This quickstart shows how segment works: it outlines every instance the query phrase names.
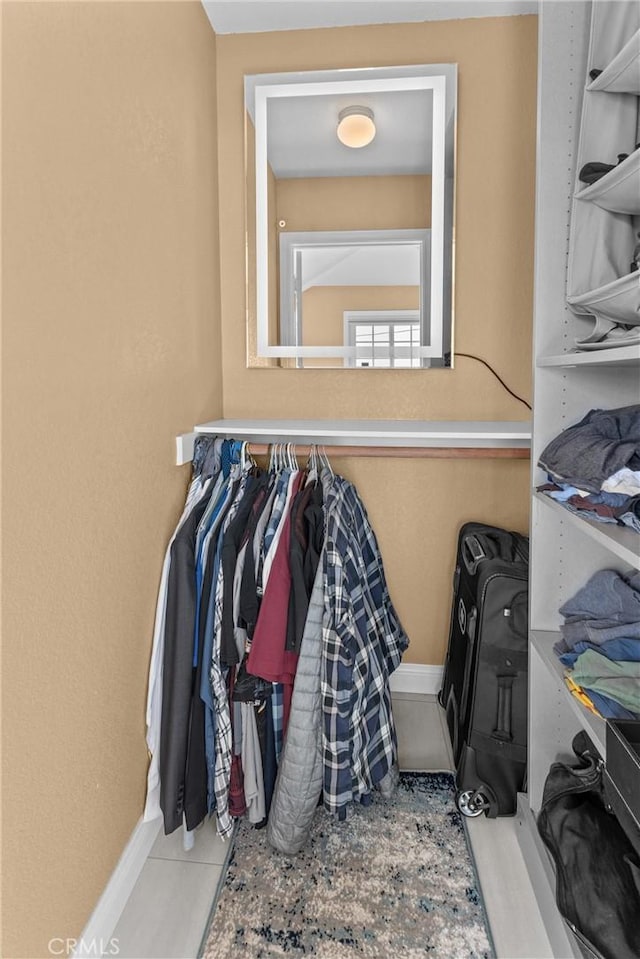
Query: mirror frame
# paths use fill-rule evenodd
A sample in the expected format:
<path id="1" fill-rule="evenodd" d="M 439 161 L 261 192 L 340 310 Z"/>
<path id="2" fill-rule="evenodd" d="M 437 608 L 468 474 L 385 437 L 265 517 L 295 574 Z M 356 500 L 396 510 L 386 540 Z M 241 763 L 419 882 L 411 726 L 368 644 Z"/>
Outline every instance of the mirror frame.
<path id="1" fill-rule="evenodd" d="M 431 359 L 444 353 L 444 328 L 445 232 L 447 98 L 453 98 L 454 107 L 457 99 L 457 70 L 455 64 L 404 66 L 365 70 L 340 70 L 346 78 L 337 80 L 322 79 L 323 73 L 309 72 L 311 79 L 305 82 L 260 83 L 260 75 L 245 79 L 256 82 L 253 88 L 254 100 L 256 214 L 256 358 L 283 359 L 297 359 L 325 357 L 350 359 L 353 350 L 348 347 L 317 347 L 269 345 L 268 285 L 268 152 L 267 110 L 269 98 L 331 94 L 350 94 L 415 90 L 431 90 L 433 95 L 432 184 L 430 274 L 430 306 L 424 313 L 429 318 L 431 334 L 429 346 L 421 346 L 415 353 L 422 358 Z M 453 208 L 451 214 L 451 283 L 453 283 Z M 447 76 L 437 72 L 445 67 L 454 73 L 447 93 Z M 451 334 L 453 329 L 452 289 L 449 294 Z M 379 74 L 374 78 L 363 78 L 362 74 L 373 73 Z M 423 296 L 421 294 L 421 325 L 423 321 Z M 348 74 L 357 74 L 358 78 L 349 79 Z M 409 71 L 423 71 L 419 76 Z M 301 74 L 292 74 L 296 81 Z M 332 77 L 337 71 L 327 71 Z M 455 152 L 455 122 L 453 134 Z M 286 75 L 278 75 L 284 81 Z"/>
<path id="2" fill-rule="evenodd" d="M 357 350 L 345 344 L 341 347 L 331 346 L 302 346 L 300 342 L 301 331 L 296 323 L 289 295 L 294 288 L 293 273 L 293 250 L 329 246 L 333 247 L 358 245 L 362 247 L 393 244 L 398 246 L 407 245 L 419 247 L 419 272 L 421 289 L 426 289 L 429 272 L 428 262 L 430 257 L 431 233 L 429 229 L 398 230 L 283 232 L 279 233 L 280 271 L 280 312 L 279 319 L 281 347 L 294 346 L 298 352 L 296 358 L 341 358 L 349 361 L 357 358 Z M 422 298 L 418 312 L 422 339 L 425 329 L 431 330 L 429 319 L 429 306 Z M 442 335 L 439 343 L 423 347 L 429 358 L 441 355 Z"/>

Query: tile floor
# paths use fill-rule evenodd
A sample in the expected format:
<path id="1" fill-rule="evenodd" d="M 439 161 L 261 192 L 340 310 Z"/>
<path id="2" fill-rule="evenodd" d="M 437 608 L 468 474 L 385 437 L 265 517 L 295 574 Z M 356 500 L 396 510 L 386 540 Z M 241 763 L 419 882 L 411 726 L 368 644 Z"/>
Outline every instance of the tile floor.
<path id="1" fill-rule="evenodd" d="M 181 837 L 159 835 L 113 934 L 118 941 L 120 959 L 196 959 L 208 924 L 216 889 L 223 876 L 229 846 L 216 836 L 211 824 L 207 823 L 197 831 L 194 847 L 189 853 L 183 850 Z M 551 959 L 553 953 L 544 930 L 517 839 L 515 818 L 507 817 L 495 820 L 481 818 L 468 821 L 469 833 L 498 959 Z M 451 762 L 442 711 L 433 696 L 395 694 L 393 698 L 399 745 L 400 769 L 435 771 L 451 769 Z"/>

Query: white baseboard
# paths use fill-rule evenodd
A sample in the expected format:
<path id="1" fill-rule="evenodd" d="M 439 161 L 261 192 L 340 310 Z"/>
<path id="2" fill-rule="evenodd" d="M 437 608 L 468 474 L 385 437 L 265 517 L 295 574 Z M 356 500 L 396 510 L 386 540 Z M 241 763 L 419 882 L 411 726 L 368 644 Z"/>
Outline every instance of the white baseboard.
<path id="1" fill-rule="evenodd" d="M 440 690 L 442 682 L 443 666 L 412 664 L 401 663 L 397 669 L 393 672 L 390 678 L 390 686 L 392 693 L 437 694 Z"/>
<path id="2" fill-rule="evenodd" d="M 104 952 L 109 954 L 109 942 L 120 917 L 137 881 L 161 828 L 161 818 L 148 822 L 139 820 L 103 892 L 76 945 L 72 955 L 76 959 L 94 958 Z M 96 951 L 101 946 L 100 951 Z"/>

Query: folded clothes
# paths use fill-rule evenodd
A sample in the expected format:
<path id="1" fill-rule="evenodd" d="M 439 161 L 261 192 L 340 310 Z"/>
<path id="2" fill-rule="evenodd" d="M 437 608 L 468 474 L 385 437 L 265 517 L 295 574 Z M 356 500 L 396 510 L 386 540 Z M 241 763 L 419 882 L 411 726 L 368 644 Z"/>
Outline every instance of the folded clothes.
<path id="1" fill-rule="evenodd" d="M 640 494 L 630 498 L 623 507 L 618 507 L 617 517 L 618 521 L 640 532 Z"/>
<path id="2" fill-rule="evenodd" d="M 576 684 L 569 675 L 565 675 L 565 684 L 573 696 L 588 710 L 601 718 L 609 718 L 635 720 L 639 718 L 638 714 L 627 709 L 619 703 L 591 689 L 586 689 Z"/>
<path id="3" fill-rule="evenodd" d="M 634 470 L 624 467 L 603 481 L 601 489 L 603 491 L 615 493 L 624 493 L 630 495 L 635 495 L 640 494 L 640 470 Z"/>
<path id="4" fill-rule="evenodd" d="M 559 657 L 561 662 L 568 667 L 573 667 L 579 655 L 588 649 L 592 649 L 611 660 L 616 661 L 629 661 L 640 662 L 640 639 L 627 638 L 605 640 L 602 644 L 596 644 L 586 641 L 578 641 L 570 651 L 561 653 Z"/>
<path id="5" fill-rule="evenodd" d="M 598 714 L 605 719 L 613 719 L 636 720 L 639 718 L 639 714 L 627 709 L 616 701 L 592 689 L 589 689 L 584 691 L 588 696 Z"/>
<path id="6" fill-rule="evenodd" d="M 567 673 L 564 678 L 565 684 L 573 696 L 584 706 L 590 711 L 596 715 L 601 716 L 601 715 L 588 693 L 581 687 L 574 682 L 569 674 Z"/>
<path id="7" fill-rule="evenodd" d="M 587 619 L 607 620 L 612 624 L 640 622 L 640 570 L 627 577 L 615 570 L 606 569 L 597 571 L 578 592 L 559 609 L 560 614 L 568 620 Z"/>
<path id="8" fill-rule="evenodd" d="M 565 430 L 550 442 L 541 454 L 538 465 L 551 475 L 553 479 L 595 493 L 600 492 L 602 483 L 618 471 L 626 467 L 632 470 L 640 470 L 640 404 L 612 410 L 592 410 L 578 423 Z"/>
<path id="9" fill-rule="evenodd" d="M 576 685 L 608 697 L 634 713 L 640 712 L 640 662 L 616 662 L 611 660 L 592 649 L 586 649 L 577 659 L 569 676 Z"/>
<path id="10" fill-rule="evenodd" d="M 640 621 L 633 623 L 615 623 L 611 621 L 602 619 L 575 619 L 564 623 L 560 628 L 563 638 L 557 642 L 554 647 L 555 652 L 560 655 L 574 649 L 578 643 L 585 642 L 597 647 L 611 641 L 629 639 L 633 640 L 640 639 Z"/>

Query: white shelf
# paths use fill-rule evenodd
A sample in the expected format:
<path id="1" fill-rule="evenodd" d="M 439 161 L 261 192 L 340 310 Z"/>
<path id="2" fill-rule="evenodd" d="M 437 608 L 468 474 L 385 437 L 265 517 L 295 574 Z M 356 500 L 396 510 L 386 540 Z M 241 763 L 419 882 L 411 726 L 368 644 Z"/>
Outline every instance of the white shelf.
<path id="1" fill-rule="evenodd" d="M 558 517 L 575 527 L 607 549 L 610 553 L 637 570 L 640 569 L 640 534 L 631 529 L 598 522 L 578 515 L 563 506 L 543 493 L 534 492 L 534 501 L 545 503 L 546 507 L 557 512 Z"/>
<path id="2" fill-rule="evenodd" d="M 569 352 L 555 355 L 539 356 L 536 362 L 537 367 L 568 367 L 623 366 L 640 366 L 640 345 L 620 347 L 577 352 Z"/>
<path id="3" fill-rule="evenodd" d="M 567 701 L 571 709 L 578 719 L 582 727 L 586 731 L 602 757 L 606 759 L 606 724 L 605 720 L 595 715 L 582 705 L 569 691 L 564 682 L 565 668 L 553 651 L 553 646 L 561 637 L 560 632 L 542 631 L 531 631 L 531 645 L 537 652 L 555 682 L 559 684 L 565 692 Z"/>
<path id="4" fill-rule="evenodd" d="M 531 426 L 529 422 L 473 421 L 449 421 L 441 422 L 401 420 L 277 420 L 221 419 L 195 426 L 195 433 L 222 435 L 255 442 L 297 442 L 301 444 L 314 444 L 340 446 L 419 447 L 506 448 L 529 448 L 531 441 Z"/>

